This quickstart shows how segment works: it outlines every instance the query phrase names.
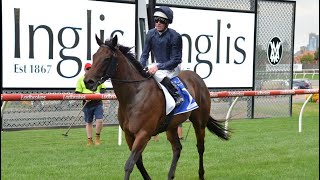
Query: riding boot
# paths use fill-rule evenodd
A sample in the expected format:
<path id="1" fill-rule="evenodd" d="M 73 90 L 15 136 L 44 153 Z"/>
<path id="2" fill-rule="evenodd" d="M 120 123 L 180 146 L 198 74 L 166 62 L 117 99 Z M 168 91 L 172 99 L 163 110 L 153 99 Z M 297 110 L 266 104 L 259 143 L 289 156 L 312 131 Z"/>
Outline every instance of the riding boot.
<path id="1" fill-rule="evenodd" d="M 184 100 L 182 96 L 178 93 L 178 90 L 168 77 L 165 77 L 161 82 L 161 84 L 165 86 L 166 87 L 168 91 L 174 99 L 176 103 L 176 106 L 180 105 Z"/>

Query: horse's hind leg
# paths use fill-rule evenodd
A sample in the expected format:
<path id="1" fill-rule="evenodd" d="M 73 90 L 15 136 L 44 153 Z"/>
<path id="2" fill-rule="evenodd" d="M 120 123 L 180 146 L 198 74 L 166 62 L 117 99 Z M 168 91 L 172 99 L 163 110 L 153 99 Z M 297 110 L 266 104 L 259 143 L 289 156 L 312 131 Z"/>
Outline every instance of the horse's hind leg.
<path id="1" fill-rule="evenodd" d="M 205 174 L 203 163 L 203 156 L 205 149 L 204 144 L 205 132 L 205 128 L 206 126 L 200 123 L 201 122 L 196 120 L 202 118 L 193 118 L 191 117 L 189 118 L 193 125 L 195 132 L 197 140 L 197 146 L 199 157 L 199 170 L 198 168 L 199 179 L 204 180 L 204 172 Z"/>
<path id="2" fill-rule="evenodd" d="M 179 139 L 177 132 L 177 128 L 173 129 L 171 129 L 166 132 L 168 141 L 171 143 L 173 153 L 173 157 L 170 169 L 168 175 L 168 180 L 174 179 L 175 175 L 176 167 L 177 167 L 177 163 L 179 159 L 182 148 L 182 146 Z"/>
<path id="3" fill-rule="evenodd" d="M 204 173 L 205 173 L 203 165 L 203 159 L 204 149 L 205 151 L 204 143 L 205 129 L 200 129 L 199 128 L 198 133 L 196 129 L 197 142 L 197 146 L 199 157 L 199 168 L 198 173 L 199 175 L 199 179 L 204 179 Z"/>

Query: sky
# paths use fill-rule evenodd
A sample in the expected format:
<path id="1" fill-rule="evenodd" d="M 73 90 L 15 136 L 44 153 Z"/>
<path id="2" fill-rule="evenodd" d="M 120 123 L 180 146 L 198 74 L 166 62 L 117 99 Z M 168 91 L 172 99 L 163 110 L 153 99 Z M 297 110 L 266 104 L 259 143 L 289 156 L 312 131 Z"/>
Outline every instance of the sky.
<path id="1" fill-rule="evenodd" d="M 307 46 L 308 44 L 309 37 L 309 33 L 314 33 L 318 35 L 319 35 L 319 0 L 295 0 L 296 2 L 296 10 L 295 31 L 294 52 L 295 52 L 299 51 L 301 46 Z"/>

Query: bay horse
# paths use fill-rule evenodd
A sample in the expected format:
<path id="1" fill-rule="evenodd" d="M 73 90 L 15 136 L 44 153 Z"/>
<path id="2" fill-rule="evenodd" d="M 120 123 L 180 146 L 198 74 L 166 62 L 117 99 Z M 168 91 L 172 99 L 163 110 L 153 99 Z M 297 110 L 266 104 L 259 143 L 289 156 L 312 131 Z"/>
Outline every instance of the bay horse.
<path id="1" fill-rule="evenodd" d="M 160 127 L 164 122 L 166 118 L 166 105 L 163 91 L 159 87 L 154 78 L 145 72 L 140 62 L 135 59 L 135 55 L 131 52 L 131 48 L 118 44 L 117 36 L 103 42 L 96 36 L 96 40 L 99 46 L 97 51 L 93 56 L 92 67 L 87 73 L 84 79 L 84 83 L 88 89 L 95 91 L 98 85 L 110 78 L 117 98 L 119 103 L 118 114 L 118 118 L 119 124 L 124 132 L 126 141 L 131 153 L 125 165 L 125 174 L 124 179 L 129 179 L 135 165 L 136 165 L 144 179 L 151 179 L 144 166 L 143 161 L 142 154 L 149 140 L 159 132 Z M 181 79 L 188 91 L 195 100 L 199 107 L 192 111 L 176 115 L 172 119 L 165 130 L 166 132 L 167 140 L 171 143 L 173 154 L 171 165 L 168 175 L 168 179 L 174 179 L 177 164 L 182 148 L 177 132 L 178 125 L 189 119 L 192 123 L 195 131 L 197 142 L 197 148 L 199 156 L 199 166 L 198 173 L 200 179 L 204 179 L 203 155 L 205 149 L 204 145 L 205 129 L 207 127 L 209 131 L 224 140 L 228 140 L 230 137 L 228 132 L 221 123 L 223 121 L 217 121 L 210 116 L 211 101 L 208 89 L 199 75 L 192 71 L 181 71 L 178 77 Z"/>

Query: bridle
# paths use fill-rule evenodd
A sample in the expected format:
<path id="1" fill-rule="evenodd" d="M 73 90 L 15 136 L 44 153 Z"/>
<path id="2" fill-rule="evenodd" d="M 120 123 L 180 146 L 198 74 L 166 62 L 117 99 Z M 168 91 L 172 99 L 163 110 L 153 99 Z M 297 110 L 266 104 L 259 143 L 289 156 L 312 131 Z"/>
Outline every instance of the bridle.
<path id="1" fill-rule="evenodd" d="M 101 44 L 100 47 L 112 49 L 110 50 L 113 52 L 111 56 L 110 57 L 105 59 L 106 60 L 111 60 L 110 64 L 102 77 L 98 80 L 98 84 L 102 84 L 104 82 L 108 79 L 111 78 L 111 81 L 116 82 L 125 83 L 129 83 L 142 82 L 147 80 L 151 78 L 152 76 L 150 73 L 149 76 L 143 79 L 137 80 L 126 80 L 113 78 L 115 73 L 117 70 L 118 62 L 116 59 L 116 57 L 115 52 L 117 48 L 112 46 L 112 45 L 105 43 L 107 44 Z"/>

